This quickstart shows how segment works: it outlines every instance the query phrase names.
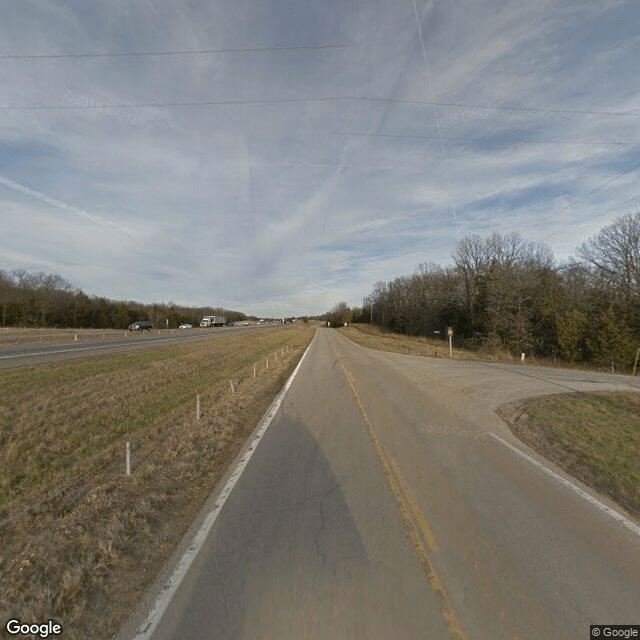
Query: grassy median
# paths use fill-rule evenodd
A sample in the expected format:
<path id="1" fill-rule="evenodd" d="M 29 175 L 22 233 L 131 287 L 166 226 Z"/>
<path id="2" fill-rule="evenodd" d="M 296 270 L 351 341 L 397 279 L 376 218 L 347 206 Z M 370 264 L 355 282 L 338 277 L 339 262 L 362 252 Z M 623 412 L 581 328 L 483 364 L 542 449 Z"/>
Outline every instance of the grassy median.
<path id="1" fill-rule="evenodd" d="M 53 618 L 64 625 L 64 638 L 111 638 L 184 534 L 203 503 L 221 478 L 298 362 L 313 336 L 314 329 L 302 324 L 128 353 L 22 368 L 0 372 L 0 567 L 0 620 L 16 617 L 29 621 Z M 125 476 L 125 441 L 132 442 L 133 474 Z M 196 420 L 196 396 L 200 394 L 201 418 Z"/>

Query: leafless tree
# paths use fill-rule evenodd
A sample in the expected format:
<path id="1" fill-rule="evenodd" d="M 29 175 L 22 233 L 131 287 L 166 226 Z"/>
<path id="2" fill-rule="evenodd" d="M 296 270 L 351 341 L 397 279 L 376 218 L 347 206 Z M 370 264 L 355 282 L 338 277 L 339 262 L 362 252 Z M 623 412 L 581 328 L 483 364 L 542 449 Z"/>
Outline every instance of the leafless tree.
<path id="1" fill-rule="evenodd" d="M 595 268 L 605 282 L 622 296 L 627 304 L 637 303 L 640 296 L 640 212 L 617 218 L 613 223 L 605 227 L 595 236 L 579 247 L 578 254 L 582 259 Z"/>

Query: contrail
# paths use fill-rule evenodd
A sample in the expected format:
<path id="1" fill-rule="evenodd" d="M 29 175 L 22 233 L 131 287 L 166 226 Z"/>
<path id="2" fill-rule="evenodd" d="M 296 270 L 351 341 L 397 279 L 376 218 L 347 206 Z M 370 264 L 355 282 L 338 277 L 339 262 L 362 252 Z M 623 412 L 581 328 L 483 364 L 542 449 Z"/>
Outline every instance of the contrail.
<path id="1" fill-rule="evenodd" d="M 0 184 L 34 198 L 52 206 L 75 215 L 79 217 L 87 219 L 102 226 L 111 226 L 131 236 L 135 234 L 129 229 L 111 221 L 105 219 L 53 198 L 47 195 L 32 189 L 24 185 L 4 177 L 0 176 Z"/>
<path id="2" fill-rule="evenodd" d="M 413 0 L 414 13 L 416 20 L 418 34 L 421 45 L 422 54 L 427 80 L 428 87 L 431 93 L 434 118 L 437 123 L 438 119 L 438 113 L 435 98 L 435 89 L 433 84 L 424 41 L 417 7 L 416 0 Z M 456 212 L 455 202 L 452 195 L 453 191 L 449 171 L 447 151 L 440 128 L 438 128 L 438 134 L 441 151 L 444 161 L 445 177 L 449 194 L 453 220 L 456 230 L 456 234 L 459 239 L 460 233 L 460 228 L 457 217 Z"/>

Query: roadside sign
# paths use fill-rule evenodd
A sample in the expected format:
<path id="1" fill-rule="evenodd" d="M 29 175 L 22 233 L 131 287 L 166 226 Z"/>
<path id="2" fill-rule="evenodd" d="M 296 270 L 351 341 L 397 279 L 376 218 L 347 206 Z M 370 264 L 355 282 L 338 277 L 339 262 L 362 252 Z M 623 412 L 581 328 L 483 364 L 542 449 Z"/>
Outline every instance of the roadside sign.
<path id="1" fill-rule="evenodd" d="M 452 327 L 448 327 L 447 332 L 448 337 L 450 337 L 450 339 L 453 335 L 453 329 Z"/>

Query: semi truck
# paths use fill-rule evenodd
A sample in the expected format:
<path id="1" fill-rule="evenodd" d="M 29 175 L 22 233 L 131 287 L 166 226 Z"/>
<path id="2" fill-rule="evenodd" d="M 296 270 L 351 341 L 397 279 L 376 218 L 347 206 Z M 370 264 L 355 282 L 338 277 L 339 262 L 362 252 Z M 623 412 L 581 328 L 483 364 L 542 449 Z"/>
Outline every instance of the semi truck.
<path id="1" fill-rule="evenodd" d="M 224 326 L 226 323 L 226 318 L 222 316 L 204 316 L 200 323 L 200 327 L 207 327 Z"/>

